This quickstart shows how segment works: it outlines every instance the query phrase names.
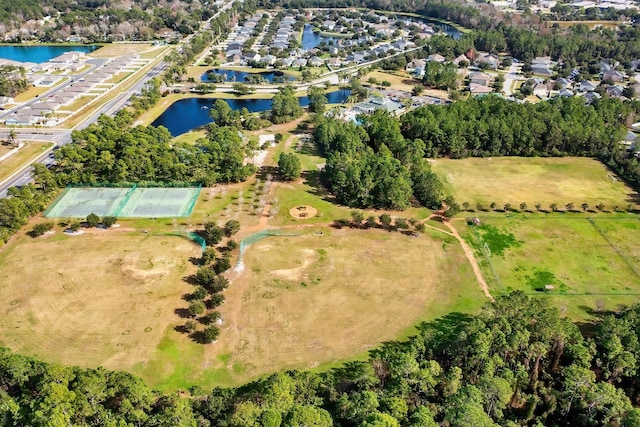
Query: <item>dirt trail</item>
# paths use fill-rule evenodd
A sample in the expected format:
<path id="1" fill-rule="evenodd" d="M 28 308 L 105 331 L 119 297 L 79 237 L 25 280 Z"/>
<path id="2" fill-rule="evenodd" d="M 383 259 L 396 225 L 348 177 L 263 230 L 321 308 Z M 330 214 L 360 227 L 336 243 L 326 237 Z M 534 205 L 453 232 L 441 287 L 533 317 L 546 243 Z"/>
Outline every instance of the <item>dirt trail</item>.
<path id="1" fill-rule="evenodd" d="M 428 227 L 452 236 L 458 240 L 473 270 L 479 285 L 481 289 L 487 298 L 492 301 L 495 301 L 494 297 L 490 294 L 488 286 L 483 276 L 479 266 L 474 256 L 474 253 L 472 249 L 460 235 L 456 228 L 450 223 L 449 219 L 437 213 L 436 213 L 429 216 L 424 222 L 428 221 L 435 218 L 440 218 L 442 222 L 451 232 L 447 232 L 441 229 L 425 224 Z"/>

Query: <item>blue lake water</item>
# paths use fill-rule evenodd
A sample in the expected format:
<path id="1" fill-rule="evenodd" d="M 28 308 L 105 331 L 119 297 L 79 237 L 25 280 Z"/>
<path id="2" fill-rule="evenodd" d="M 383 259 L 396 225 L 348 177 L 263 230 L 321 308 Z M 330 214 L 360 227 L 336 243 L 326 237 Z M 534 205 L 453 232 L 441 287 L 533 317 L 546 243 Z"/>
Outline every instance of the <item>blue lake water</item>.
<path id="1" fill-rule="evenodd" d="M 217 99 L 210 98 L 186 98 L 175 102 L 168 107 L 152 124 L 152 126 L 165 126 L 174 137 L 207 124 L 212 121 L 209 117 L 209 109 Z M 244 108 L 251 112 L 263 112 L 271 109 L 272 103 L 272 99 L 225 99 L 232 109 L 237 110 Z M 333 104 L 338 103 L 344 103 L 350 95 L 351 90 L 340 90 L 325 94 L 329 103 Z M 310 102 L 307 96 L 300 98 L 300 105 L 307 106 Z"/>
<path id="2" fill-rule="evenodd" d="M 318 33 L 313 32 L 313 27 L 309 24 L 305 24 L 304 26 L 301 44 L 303 50 L 310 50 L 318 46 L 322 41 L 328 44 L 336 40 L 332 37 L 326 37 L 322 36 Z"/>
<path id="3" fill-rule="evenodd" d="M 27 62 L 40 63 L 45 62 L 66 52 L 73 51 L 77 51 L 87 53 L 91 52 L 97 49 L 97 46 L 89 45 L 91 46 L 49 46 L 41 45 L 33 46 L 9 45 L 7 46 L 0 46 L 0 58 L 23 62 Z"/>
<path id="4" fill-rule="evenodd" d="M 272 71 L 253 73 L 236 70 L 215 68 L 210 70 L 209 70 L 201 76 L 201 81 L 205 82 L 214 81 L 216 79 L 210 79 L 209 75 L 212 74 L 226 76 L 224 82 L 245 82 L 247 77 L 251 75 L 258 75 L 265 79 L 269 83 L 277 82 L 296 81 L 295 77 L 280 71 Z"/>

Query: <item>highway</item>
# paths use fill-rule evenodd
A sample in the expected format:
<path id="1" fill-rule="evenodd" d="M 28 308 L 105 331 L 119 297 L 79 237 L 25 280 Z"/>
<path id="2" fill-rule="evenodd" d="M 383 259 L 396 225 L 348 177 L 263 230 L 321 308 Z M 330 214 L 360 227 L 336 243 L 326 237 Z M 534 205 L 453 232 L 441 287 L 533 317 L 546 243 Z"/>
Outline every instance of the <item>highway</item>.
<path id="1" fill-rule="evenodd" d="M 135 84 L 127 90 L 117 94 L 114 98 L 106 102 L 98 108 L 81 122 L 71 129 L 37 128 L 13 128 L 17 139 L 27 141 L 36 141 L 53 142 L 54 146 L 46 150 L 31 163 L 42 163 L 48 166 L 55 163 L 53 152 L 54 148 L 67 144 L 71 142 L 71 135 L 74 130 L 81 130 L 96 122 L 99 116 L 103 114 L 112 116 L 127 103 L 132 94 L 139 93 L 149 80 L 162 74 L 167 65 L 163 60 L 147 71 L 140 77 L 132 76 L 137 79 Z M 28 164 L 18 170 L 11 176 L 0 183 L 0 198 L 6 198 L 9 187 L 22 186 L 32 181 L 32 167 Z M 105 60 L 90 60 L 93 67 L 80 74 L 74 76 L 73 80 L 68 81 L 27 102 L 23 106 L 37 101 L 46 96 L 71 85 L 75 79 L 80 78 L 90 73 L 94 67 L 102 64 Z M 234 0 L 230 0 L 215 14 L 200 26 L 199 32 L 209 29 L 210 21 L 232 6 Z M 0 131 L 0 139 L 7 139 L 11 129 L 3 128 Z M 179 51 L 195 34 L 186 37 L 175 49 Z M 9 110 L 2 115 L 12 114 L 13 110 Z"/>

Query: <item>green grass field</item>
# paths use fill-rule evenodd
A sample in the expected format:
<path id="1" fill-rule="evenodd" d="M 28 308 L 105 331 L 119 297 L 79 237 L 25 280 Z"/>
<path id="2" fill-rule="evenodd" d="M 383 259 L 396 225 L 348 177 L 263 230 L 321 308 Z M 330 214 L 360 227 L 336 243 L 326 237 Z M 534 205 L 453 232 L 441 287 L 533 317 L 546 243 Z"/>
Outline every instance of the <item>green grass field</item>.
<path id="1" fill-rule="evenodd" d="M 516 215 L 510 217 L 493 215 L 481 216 L 482 225 L 475 227 L 463 225 L 461 221 L 455 222 L 466 238 L 476 249 L 476 254 L 483 267 L 485 279 L 490 283 L 492 293 L 497 294 L 516 289 L 534 295 L 549 295 L 555 303 L 576 319 L 587 319 L 600 303 L 607 309 L 614 309 L 620 304 L 632 304 L 640 300 L 640 222 L 637 217 L 608 214 L 595 215 L 591 218 L 582 214 L 536 214 L 528 216 Z M 553 290 L 545 291 L 545 285 L 553 285 Z"/>
<path id="2" fill-rule="evenodd" d="M 474 206 L 477 202 L 487 207 L 494 201 L 501 208 L 506 202 L 517 208 L 524 201 L 532 210 L 535 203 L 541 203 L 543 209 L 548 209 L 552 202 L 563 208 L 567 203 L 573 203 L 577 209 L 583 203 L 588 203 L 591 207 L 603 202 L 606 209 L 611 209 L 615 206 L 625 207 L 630 203 L 638 204 L 638 194 L 624 184 L 621 180 L 613 178 L 607 168 L 598 161 L 590 158 L 534 158 L 502 157 L 500 158 L 472 158 L 460 160 L 440 159 L 435 160 L 432 165 L 433 169 L 440 177 L 447 191 L 454 196 L 459 203 L 467 202 Z"/>

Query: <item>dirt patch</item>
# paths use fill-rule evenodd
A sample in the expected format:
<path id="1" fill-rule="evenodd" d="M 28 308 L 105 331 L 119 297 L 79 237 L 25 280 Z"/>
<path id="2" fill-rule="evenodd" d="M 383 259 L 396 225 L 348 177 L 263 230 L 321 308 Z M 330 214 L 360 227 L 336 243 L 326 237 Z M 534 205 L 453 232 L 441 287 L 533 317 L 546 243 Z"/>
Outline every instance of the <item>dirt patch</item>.
<path id="1" fill-rule="evenodd" d="M 288 280 L 297 281 L 302 279 L 306 269 L 312 264 L 315 257 L 315 252 L 310 249 L 303 249 L 300 251 L 303 257 L 303 261 L 301 266 L 295 268 L 274 270 L 270 272 L 271 274 L 282 278 Z"/>
<path id="2" fill-rule="evenodd" d="M 311 218 L 317 215 L 317 209 L 311 206 L 307 205 L 301 205 L 293 208 L 289 211 L 291 216 L 297 219 L 304 219 Z"/>

